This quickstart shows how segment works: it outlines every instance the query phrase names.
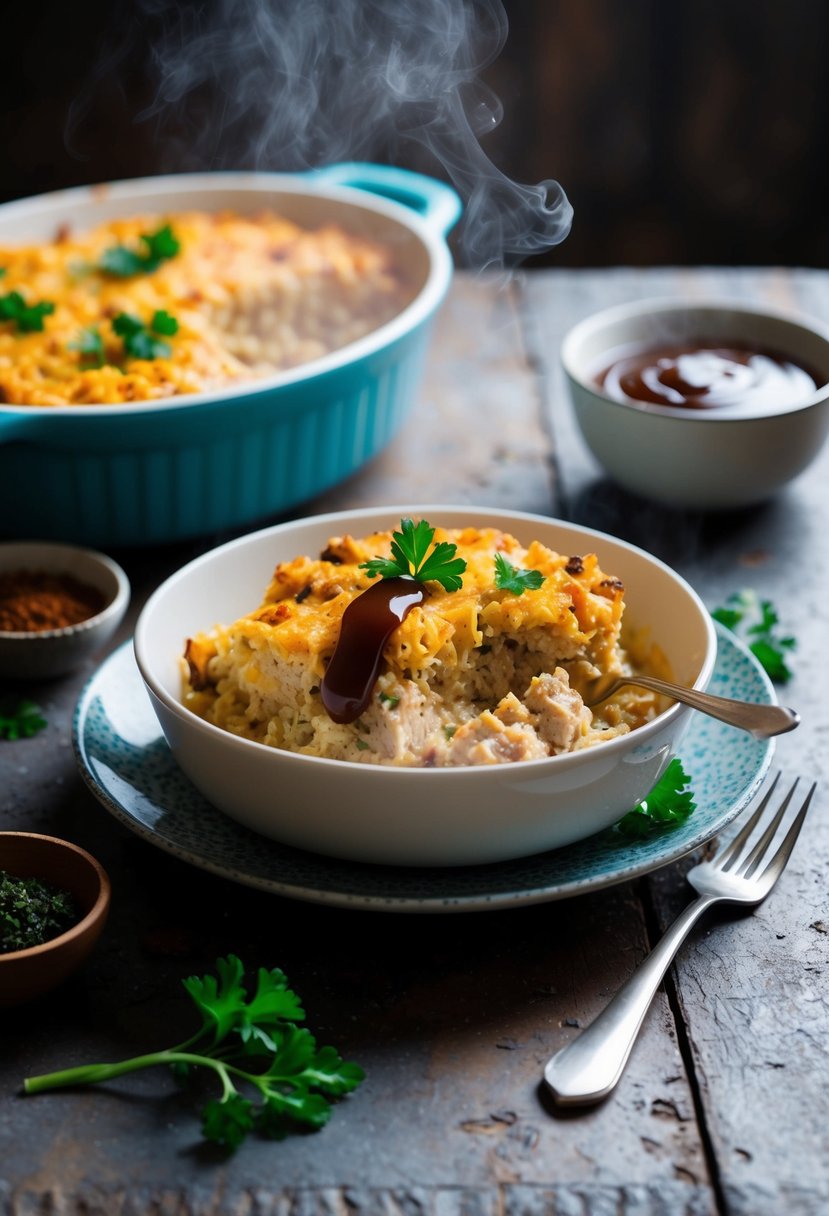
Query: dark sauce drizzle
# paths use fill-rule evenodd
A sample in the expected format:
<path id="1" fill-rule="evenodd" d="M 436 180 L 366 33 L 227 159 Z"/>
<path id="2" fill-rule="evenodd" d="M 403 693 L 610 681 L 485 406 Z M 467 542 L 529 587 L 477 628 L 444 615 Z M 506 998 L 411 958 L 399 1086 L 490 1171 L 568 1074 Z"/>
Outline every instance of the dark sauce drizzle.
<path id="1" fill-rule="evenodd" d="M 410 577 L 401 576 L 381 580 L 353 599 L 343 614 L 338 642 L 321 683 L 321 700 L 332 721 L 343 724 L 355 721 L 368 706 L 378 676 L 384 648 L 391 634 L 412 608 L 423 602 L 426 593 L 423 585 Z"/>

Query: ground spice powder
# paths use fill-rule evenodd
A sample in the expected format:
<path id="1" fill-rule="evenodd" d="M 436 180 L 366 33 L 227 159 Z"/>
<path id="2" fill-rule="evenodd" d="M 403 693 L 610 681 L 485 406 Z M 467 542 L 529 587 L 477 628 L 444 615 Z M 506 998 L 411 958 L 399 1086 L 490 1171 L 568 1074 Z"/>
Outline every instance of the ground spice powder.
<path id="1" fill-rule="evenodd" d="M 0 572 L 0 632 L 35 632 L 63 628 L 76 624 L 95 615 L 105 607 L 105 597 L 99 590 L 82 582 L 67 574 L 25 569 Z"/>

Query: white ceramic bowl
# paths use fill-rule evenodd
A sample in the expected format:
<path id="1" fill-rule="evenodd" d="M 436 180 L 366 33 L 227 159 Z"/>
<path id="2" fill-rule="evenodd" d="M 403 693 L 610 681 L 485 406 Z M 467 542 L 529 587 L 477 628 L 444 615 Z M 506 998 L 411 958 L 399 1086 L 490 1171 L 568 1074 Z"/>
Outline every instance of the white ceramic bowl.
<path id="1" fill-rule="evenodd" d="M 711 678 L 716 652 L 715 633 L 708 614 L 694 591 L 672 570 L 643 551 L 598 532 L 541 517 L 508 511 L 411 505 L 337 513 L 278 525 L 233 541 L 191 562 L 161 585 L 140 613 L 135 636 L 136 659 L 163 731 L 177 761 L 196 787 L 219 809 L 258 833 L 298 847 L 353 860 L 404 865 L 456 865 L 486 863 L 536 853 L 581 839 L 613 823 L 651 789 L 674 753 L 691 711 L 677 703 L 646 726 L 588 750 L 546 759 L 477 768 L 406 769 L 318 758 L 281 751 L 232 735 L 200 719 L 181 705 L 180 659 L 186 638 L 219 622 L 229 623 L 259 605 L 276 562 L 302 554 L 317 555 L 331 535 L 395 528 L 407 513 L 447 527 L 498 525 L 527 544 L 534 538 L 567 555 L 596 552 L 604 569 L 624 579 L 630 623 L 649 627 L 650 639 L 664 649 L 678 681 L 703 689 Z"/>
<path id="2" fill-rule="evenodd" d="M 21 679 L 53 678 L 67 674 L 104 647 L 122 620 L 130 600 L 130 586 L 124 570 L 109 557 L 96 551 L 69 545 L 38 541 L 0 542 L 0 572 L 27 570 L 69 575 L 101 592 L 106 604 L 100 612 L 74 625 L 56 629 L 25 632 L 0 632 L 0 676 Z"/>
<path id="3" fill-rule="evenodd" d="M 687 301 L 680 299 L 652 299 L 609 308 L 577 324 L 564 338 L 561 355 L 578 424 L 592 453 L 618 483 L 630 491 L 673 506 L 706 509 L 736 508 L 765 500 L 805 469 L 817 455 L 829 431 L 829 331 L 805 317 L 727 300 Z M 745 342 L 785 355 L 823 377 L 823 386 L 800 405 L 761 408 L 735 417 L 718 410 L 692 410 L 614 400 L 597 386 L 595 378 L 620 348 L 704 338 L 728 344 Z"/>

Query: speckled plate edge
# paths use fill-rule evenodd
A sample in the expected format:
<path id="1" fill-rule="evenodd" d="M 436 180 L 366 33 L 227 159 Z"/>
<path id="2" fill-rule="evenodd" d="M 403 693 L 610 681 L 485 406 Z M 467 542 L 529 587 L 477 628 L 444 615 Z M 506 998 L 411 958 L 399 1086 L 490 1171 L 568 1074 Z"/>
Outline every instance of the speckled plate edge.
<path id="1" fill-rule="evenodd" d="M 629 841 L 611 829 L 576 844 L 544 854 L 486 866 L 418 869 L 365 865 L 302 852 L 255 835 L 211 806 L 182 774 L 162 736 L 134 660 L 130 641 L 111 654 L 88 681 L 77 703 L 73 723 L 73 743 L 79 772 L 95 797 L 119 822 L 156 847 L 209 873 L 289 898 L 339 907 L 383 911 L 432 912 L 497 910 L 570 897 L 637 878 L 681 858 L 721 831 L 747 806 L 766 776 L 774 750 L 774 740 L 758 741 L 711 718 L 694 715 L 680 751 L 699 805 L 693 816 L 678 828 L 644 841 Z M 732 634 L 718 626 L 718 657 L 710 690 L 723 695 L 769 703 L 776 701 L 772 684 L 753 656 Z M 106 701 L 114 695 L 119 714 L 123 711 L 138 741 L 127 739 L 113 723 Z"/>

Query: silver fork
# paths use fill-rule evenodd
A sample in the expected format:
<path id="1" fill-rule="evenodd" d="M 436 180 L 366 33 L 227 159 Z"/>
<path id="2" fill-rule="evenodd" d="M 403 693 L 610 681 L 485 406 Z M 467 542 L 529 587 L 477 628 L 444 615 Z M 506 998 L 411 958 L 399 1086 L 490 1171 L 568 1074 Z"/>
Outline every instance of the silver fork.
<path id="1" fill-rule="evenodd" d="M 757 739 L 769 738 L 795 729 L 801 720 L 796 710 L 776 704 L 749 703 L 690 688 L 655 677 L 638 675 L 611 678 L 599 677 L 584 693 L 585 704 L 592 708 L 608 698 L 621 688 L 630 685 L 646 688 L 685 703 L 700 711 L 748 732 Z"/>
<path id="2" fill-rule="evenodd" d="M 720 901 L 756 906 L 768 895 L 784 869 L 799 834 L 815 790 L 814 782 L 805 795 L 799 795 L 799 804 L 781 842 L 775 847 L 778 831 L 798 788 L 798 778 L 775 808 L 770 804 L 780 778 L 778 772 L 750 818 L 730 843 L 723 845 L 711 859 L 695 865 L 686 876 L 699 895 L 680 915 L 647 958 L 587 1029 L 549 1060 L 544 1071 L 544 1081 L 559 1105 L 595 1104 L 608 1095 L 619 1081 L 653 996 L 678 949 L 697 920 L 709 908 Z M 752 845 L 752 838 L 758 829 L 761 834 Z"/>

